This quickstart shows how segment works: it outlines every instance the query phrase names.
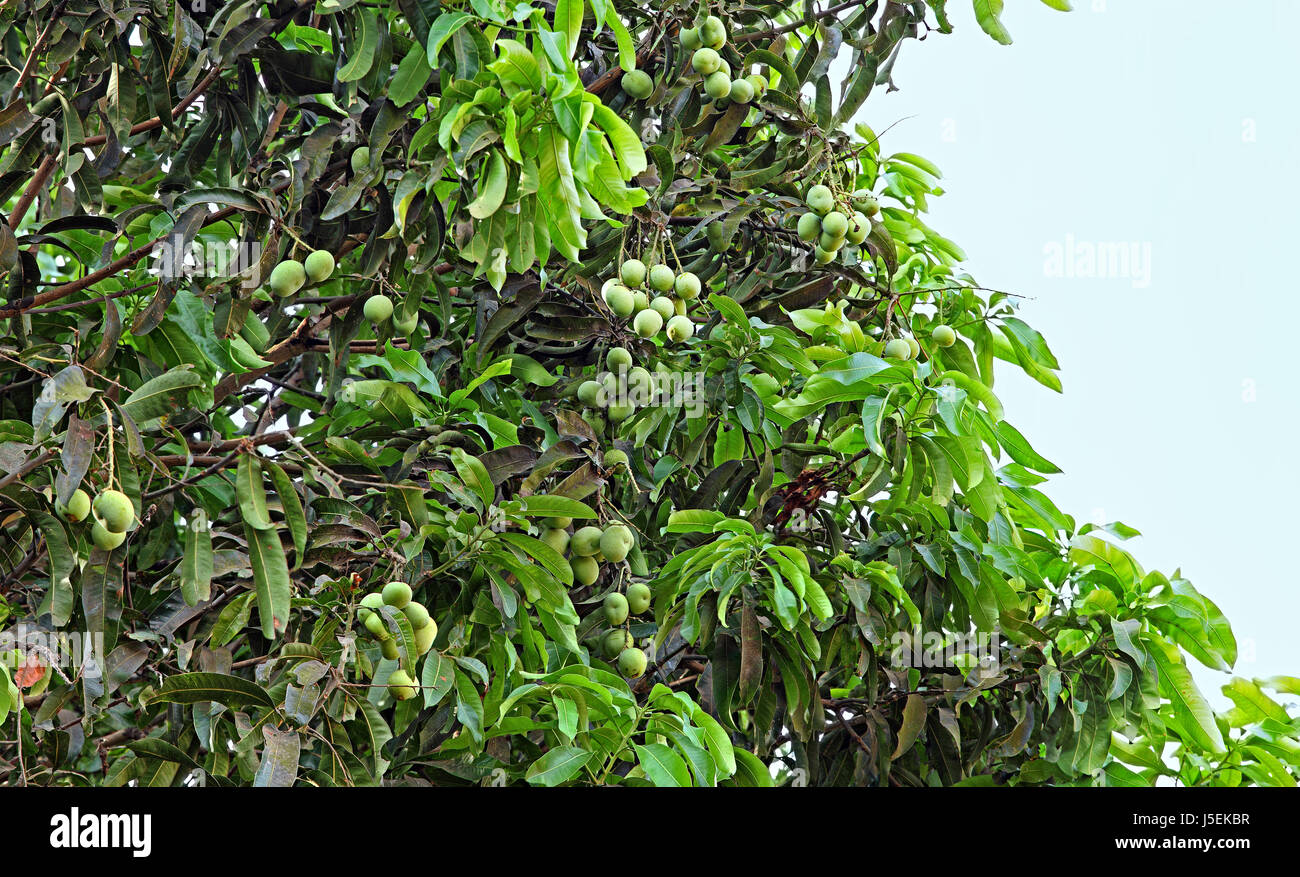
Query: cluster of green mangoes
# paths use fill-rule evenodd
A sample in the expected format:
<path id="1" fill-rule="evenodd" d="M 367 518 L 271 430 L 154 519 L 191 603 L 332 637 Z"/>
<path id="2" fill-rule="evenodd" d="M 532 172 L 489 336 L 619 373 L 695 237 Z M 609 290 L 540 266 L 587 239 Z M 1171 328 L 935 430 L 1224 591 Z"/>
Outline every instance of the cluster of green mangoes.
<path id="1" fill-rule="evenodd" d="M 601 648 L 606 658 L 616 662 L 620 673 L 629 678 L 637 678 L 643 674 L 647 665 L 647 657 L 641 649 L 635 647 L 635 640 L 625 626 L 630 615 L 639 615 L 649 610 L 652 600 L 652 592 L 646 584 L 634 583 L 628 586 L 625 593 L 611 592 L 603 599 L 602 610 L 612 628 L 601 638 Z"/>
<path id="2" fill-rule="evenodd" d="M 761 75 L 753 74 L 733 79 L 730 65 L 721 53 L 728 40 L 728 33 L 724 22 L 716 16 L 710 15 L 698 27 L 682 28 L 679 37 L 680 44 L 684 50 L 693 52 L 691 60 L 692 69 L 701 76 L 705 94 L 716 102 L 727 101 L 747 105 L 767 89 L 767 80 Z"/>
<path id="3" fill-rule="evenodd" d="M 860 246 L 871 233 L 871 216 L 879 212 L 879 205 L 869 193 L 852 199 L 840 198 L 826 185 L 814 184 L 806 193 L 805 206 L 809 209 L 797 219 L 797 232 L 801 240 L 814 244 L 814 258 L 817 263 L 825 264 L 834 260 L 845 245 Z M 852 205 L 849 210 L 844 204 Z"/>
<path id="4" fill-rule="evenodd" d="M 718 16 L 710 15 L 697 27 L 685 27 L 679 33 L 680 46 L 691 54 L 691 68 L 701 76 L 706 95 L 717 103 L 728 102 L 748 104 L 763 93 L 769 87 L 766 78 L 758 74 L 751 74 L 733 80 L 731 66 L 721 53 L 728 40 L 726 24 Z M 646 100 L 654 92 L 655 82 L 645 70 L 633 69 L 624 73 L 621 78 L 622 89 L 633 99 Z"/>
<path id="5" fill-rule="evenodd" d="M 287 259 L 280 262 L 271 270 L 267 285 L 276 296 L 284 298 L 295 294 L 310 282 L 314 285 L 322 283 L 330 277 L 335 270 L 335 259 L 330 252 L 323 250 L 314 250 L 302 261 Z"/>
<path id="6" fill-rule="evenodd" d="M 607 279 L 602 288 L 602 298 L 613 313 L 623 319 L 631 318 L 632 329 L 640 338 L 651 339 L 664 329 L 668 339 L 676 343 L 684 342 L 694 335 L 694 325 L 687 314 L 687 303 L 700 295 L 703 286 L 697 275 L 689 271 L 676 273 L 666 264 L 656 264 L 648 268 L 642 260 L 634 258 L 622 261 L 618 278 Z"/>
<path id="7" fill-rule="evenodd" d="M 920 355 L 921 349 L 919 342 L 911 335 L 894 338 L 885 344 L 884 351 L 884 356 L 905 361 L 916 359 Z M 931 333 L 931 339 L 938 347 L 947 348 L 956 343 L 957 337 L 956 333 L 951 326 L 942 323 L 935 326 Z"/>
<path id="8" fill-rule="evenodd" d="M 71 494 L 66 503 L 56 503 L 56 512 L 70 523 L 80 523 L 93 513 L 95 518 L 91 531 L 91 539 L 96 546 L 105 550 L 113 550 L 122 544 L 135 519 L 134 508 L 129 497 L 120 491 L 112 489 L 103 490 L 92 501 L 84 489 L 78 488 Z"/>
<path id="9" fill-rule="evenodd" d="M 594 583 L 598 577 L 601 563 L 619 563 L 625 560 L 635 544 L 635 538 L 631 529 L 624 524 L 615 523 L 603 528 L 592 525 L 582 526 L 571 534 L 567 530 L 572 524 L 572 518 L 559 517 L 544 519 L 539 538 L 558 553 L 567 557 L 575 582 L 585 586 Z"/>
<path id="10" fill-rule="evenodd" d="M 655 399 L 662 376 L 658 377 L 642 366 L 634 366 L 631 353 L 624 347 L 614 347 L 608 351 L 605 362 L 609 370 L 581 383 L 577 390 L 577 398 L 586 408 L 604 412 L 610 422 L 621 422 L 634 414 L 636 410 L 649 404 Z M 606 454 L 606 465 L 612 468 L 616 464 L 610 463 L 610 454 L 623 454 L 615 449 Z M 621 462 L 626 462 L 625 454 Z"/>
<path id="11" fill-rule="evenodd" d="M 363 307 L 363 313 L 368 320 L 377 327 L 394 317 L 395 307 L 390 297 L 384 294 L 370 295 Z M 419 313 L 415 312 L 403 317 L 398 317 L 393 324 L 396 329 L 406 335 L 411 334 L 418 325 Z"/>
<path id="12" fill-rule="evenodd" d="M 388 626 L 386 619 L 378 610 L 385 605 L 401 611 L 407 618 L 413 630 L 418 654 L 423 656 L 430 650 L 437 635 L 438 627 L 423 604 L 413 601 L 411 587 L 403 582 L 390 582 L 383 587 L 381 591 L 368 594 L 361 600 L 357 615 L 367 632 L 380 643 L 382 656 L 390 660 L 397 660 L 400 655 L 399 647 Z M 388 690 L 397 700 L 406 700 L 415 696 L 419 690 L 414 681 L 406 671 L 399 667 L 392 672 L 388 679 Z"/>

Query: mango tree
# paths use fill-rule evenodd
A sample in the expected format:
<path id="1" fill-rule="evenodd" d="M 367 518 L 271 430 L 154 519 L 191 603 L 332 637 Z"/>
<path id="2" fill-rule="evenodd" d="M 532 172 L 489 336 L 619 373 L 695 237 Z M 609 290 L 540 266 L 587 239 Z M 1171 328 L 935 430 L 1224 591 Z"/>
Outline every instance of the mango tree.
<path id="1" fill-rule="evenodd" d="M 1058 468 L 1034 449 L 995 396 L 995 374 L 1012 368 L 1059 392 L 1059 362 L 1010 294 L 983 289 L 963 268 L 964 252 L 924 220 L 941 171 L 869 121 L 903 47 L 923 63 L 918 37 L 951 30 L 943 2 L 762 0 L 744 5 L 616 0 L 147 1 L 17 0 L 3 5 L 0 131 L 0 267 L 8 292 L 0 308 L 0 706 L 2 781 L 35 784 L 1032 785 L 1293 784 L 1300 758 L 1297 720 L 1266 690 L 1297 695 L 1300 680 L 1235 678 L 1223 689 L 1237 707 L 1217 714 L 1194 683 L 1189 663 L 1229 670 L 1237 645 L 1217 606 L 1180 575 L 1145 570 L 1123 546 L 1131 527 L 1083 523 L 1054 506 L 1043 484 Z M 1001 2 L 973 2 L 979 25 L 1002 43 Z"/>

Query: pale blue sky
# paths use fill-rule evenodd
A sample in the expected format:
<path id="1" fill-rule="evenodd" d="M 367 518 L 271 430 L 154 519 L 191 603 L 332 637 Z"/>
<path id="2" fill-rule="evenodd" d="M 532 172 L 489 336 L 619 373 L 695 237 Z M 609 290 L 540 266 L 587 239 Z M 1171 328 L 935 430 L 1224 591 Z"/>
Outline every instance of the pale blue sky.
<path id="1" fill-rule="evenodd" d="M 1295 282 L 1277 258 L 1296 249 L 1295 205 L 1300 201 L 1300 123 L 1293 92 L 1299 70 L 1300 3 L 1289 0 L 1075 0 L 1075 11 L 1061 14 L 1030 0 L 1010 2 L 1003 19 L 1016 43 L 1001 47 L 977 28 L 968 0 L 948 3 L 957 32 L 907 43 L 895 69 L 896 93 L 878 86 L 859 117 L 879 132 L 899 122 L 882 140 L 885 151 L 914 151 L 940 164 L 947 194 L 932 201 L 931 225 L 965 247 L 972 272 L 982 284 L 1023 294 L 1022 316 L 1045 334 L 1061 364 L 1065 395 L 1057 395 L 999 364 L 997 390 L 1012 423 L 1065 472 L 1047 485 L 1058 506 L 1080 519 L 1122 520 L 1145 534 L 1127 544 L 1146 568 L 1181 572 L 1221 607 L 1233 623 L 1241 653 L 1235 673 L 1246 676 L 1300 675 L 1300 601 L 1288 509 L 1300 481 L 1289 450 L 1297 432 L 1300 361 L 1293 355 Z M 1069 241 L 1086 246 L 1136 244 L 1137 259 L 1123 278 L 1064 276 L 1047 265 L 1046 248 Z M 1200 685 L 1220 703 L 1224 674 L 1197 670 Z"/>

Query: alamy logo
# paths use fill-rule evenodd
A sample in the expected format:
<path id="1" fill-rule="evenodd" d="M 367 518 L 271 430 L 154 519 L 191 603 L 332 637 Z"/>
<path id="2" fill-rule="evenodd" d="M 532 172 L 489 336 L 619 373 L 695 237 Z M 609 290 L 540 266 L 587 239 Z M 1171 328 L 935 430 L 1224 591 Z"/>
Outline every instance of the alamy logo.
<path id="1" fill-rule="evenodd" d="M 151 814 L 83 814 L 74 806 L 68 814 L 57 814 L 51 818 L 50 846 L 57 849 L 100 848 L 123 848 L 132 850 L 132 856 L 139 858 L 148 857 L 151 852 Z"/>
<path id="2" fill-rule="evenodd" d="M 1114 280 L 1127 278 L 1134 289 L 1144 289 L 1150 286 L 1152 270 L 1152 244 L 1148 242 L 1098 242 L 1076 239 L 1073 234 L 1066 234 L 1064 242 L 1052 241 L 1044 245 L 1044 275 L 1049 278 Z"/>

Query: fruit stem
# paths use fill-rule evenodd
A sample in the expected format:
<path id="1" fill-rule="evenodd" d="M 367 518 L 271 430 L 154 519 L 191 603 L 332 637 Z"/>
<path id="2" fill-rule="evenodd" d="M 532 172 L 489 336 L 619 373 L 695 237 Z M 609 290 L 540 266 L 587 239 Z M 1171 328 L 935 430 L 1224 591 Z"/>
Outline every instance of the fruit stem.
<path id="1" fill-rule="evenodd" d="M 111 411 L 106 401 L 101 397 L 100 401 L 106 417 L 106 432 L 108 444 L 108 479 L 107 483 L 109 488 L 116 486 L 120 488 L 120 483 L 116 477 L 114 437 L 113 439 L 114 425 Z"/>

